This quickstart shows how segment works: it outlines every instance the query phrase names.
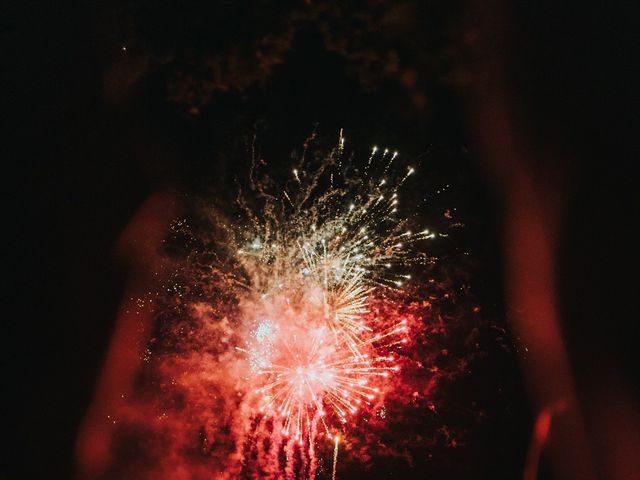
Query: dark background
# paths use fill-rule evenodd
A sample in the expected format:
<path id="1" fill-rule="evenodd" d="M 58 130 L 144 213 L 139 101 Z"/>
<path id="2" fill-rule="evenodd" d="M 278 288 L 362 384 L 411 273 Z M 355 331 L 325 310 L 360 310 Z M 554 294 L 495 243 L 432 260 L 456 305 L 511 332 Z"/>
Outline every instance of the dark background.
<path id="1" fill-rule="evenodd" d="M 234 159 L 244 140 L 255 131 L 262 137 L 263 156 L 285 169 L 290 150 L 298 147 L 317 123 L 321 133 L 331 136 L 344 127 L 349 145 L 365 154 L 372 144 L 392 146 L 409 159 L 419 157 L 430 183 L 425 190 L 449 183 L 455 187 L 442 202 L 456 206 L 467 227 L 461 244 L 473 253 L 473 290 L 491 323 L 506 328 L 501 259 L 500 207 L 471 140 L 475 126 L 466 111 L 466 97 L 475 87 L 468 72 L 483 53 L 473 41 L 477 20 L 470 2 L 331 2 L 180 2 L 139 2 L 92 5 L 16 4 L 2 17 L 6 57 L 9 139 L 2 143 L 6 204 L 3 236 L 10 242 L 5 252 L 10 267 L 3 276 L 10 307 L 4 314 L 4 438 L 0 478 L 68 478 L 72 473 L 72 447 L 77 428 L 90 400 L 123 288 L 124 270 L 113 258 L 113 244 L 144 198 L 166 187 L 191 192 L 227 187 L 240 168 Z M 514 2 L 507 64 L 517 92 L 514 110 L 528 118 L 532 137 L 556 150 L 558 165 L 537 164 L 536 169 L 563 169 L 572 182 L 558 277 L 565 332 L 577 378 L 588 375 L 593 364 L 604 362 L 638 388 L 635 353 L 637 214 L 636 164 L 637 158 L 637 21 L 629 4 L 593 7 L 587 3 Z M 423 471 L 441 478 L 519 478 L 533 420 L 518 370 L 518 351 L 496 343 L 461 392 L 476 388 L 490 419 L 475 428 L 464 448 L 437 450 L 438 460 Z"/>

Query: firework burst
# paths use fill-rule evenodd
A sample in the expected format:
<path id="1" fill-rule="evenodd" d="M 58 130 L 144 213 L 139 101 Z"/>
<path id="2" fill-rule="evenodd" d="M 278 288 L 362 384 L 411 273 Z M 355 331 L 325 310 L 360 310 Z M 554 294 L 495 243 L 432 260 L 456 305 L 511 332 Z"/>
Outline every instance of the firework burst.
<path id="1" fill-rule="evenodd" d="M 405 318 L 392 322 L 376 317 L 369 307 L 371 299 L 391 290 L 400 290 L 410 277 L 409 269 L 427 258 L 413 244 L 435 237 L 429 230 L 411 231 L 409 221 L 398 214 L 399 188 L 415 170 L 410 166 L 395 184 L 386 178 L 398 154 L 374 147 L 363 169 L 356 175 L 343 165 L 344 138 L 341 134 L 337 145 L 328 156 L 314 163 L 306 158 L 306 151 L 292 170 L 292 177 L 281 189 L 266 176 L 256 180 L 259 174 L 255 162 L 251 171 L 250 194 L 238 195 L 239 215 L 233 222 L 218 213 L 216 223 L 224 233 L 217 250 L 225 251 L 211 265 L 214 278 L 221 278 L 237 289 L 241 307 L 241 327 L 236 349 L 246 365 L 245 382 L 245 409 L 254 419 L 246 436 L 254 442 L 259 431 L 281 445 L 298 444 L 300 461 L 298 466 L 287 465 L 286 476 L 315 478 L 316 461 L 314 452 L 321 436 L 334 445 L 336 455 L 340 434 L 347 435 L 353 418 L 379 401 L 390 383 L 388 378 L 399 371 L 396 354 L 408 340 L 410 332 Z M 290 445 L 284 457 L 293 458 Z"/>

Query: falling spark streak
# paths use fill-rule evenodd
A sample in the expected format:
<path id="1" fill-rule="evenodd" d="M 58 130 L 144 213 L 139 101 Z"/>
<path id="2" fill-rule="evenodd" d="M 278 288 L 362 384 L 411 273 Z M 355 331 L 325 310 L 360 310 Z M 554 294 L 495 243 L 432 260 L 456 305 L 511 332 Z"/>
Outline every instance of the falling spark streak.
<path id="1" fill-rule="evenodd" d="M 337 436 L 336 435 L 334 445 L 335 443 L 334 450 L 333 459 L 332 476 L 332 480 L 335 480 L 336 478 L 337 461 L 338 457 L 339 437 Z"/>

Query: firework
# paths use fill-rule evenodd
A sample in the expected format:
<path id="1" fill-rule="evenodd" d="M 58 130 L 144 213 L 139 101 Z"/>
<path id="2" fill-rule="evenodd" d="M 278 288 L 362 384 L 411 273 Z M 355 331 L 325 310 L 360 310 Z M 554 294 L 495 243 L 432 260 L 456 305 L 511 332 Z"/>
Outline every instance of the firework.
<path id="1" fill-rule="evenodd" d="M 451 327 L 459 321 L 459 299 L 438 259 L 431 254 L 429 239 L 446 235 L 425 230 L 402 202 L 400 186 L 416 171 L 395 152 L 375 147 L 359 161 L 345 154 L 343 136 L 329 153 L 312 137 L 299 157 L 295 155 L 286 175 L 275 181 L 268 176 L 269 166 L 256 154 L 245 184 L 239 184 L 236 200 L 220 204 L 221 197 L 190 198 L 188 214 L 174 221 L 165 243 L 163 260 L 169 267 L 158 288 L 134 300 L 137 314 L 144 309 L 154 313 L 156 320 L 132 390 L 117 392 L 123 402 L 107 414 L 117 436 L 111 447 L 117 478 L 324 479 L 340 477 L 341 464 L 360 462 L 362 468 L 376 464 L 375 458 L 407 458 L 408 452 L 441 442 L 455 447 L 459 437 L 447 426 L 440 426 L 440 379 L 450 380 L 467 369 L 467 358 L 449 354 Z M 428 426 L 429 438 L 408 427 L 417 424 Z M 478 345 L 464 338 L 464 345 Z"/>
<path id="2" fill-rule="evenodd" d="M 218 220 L 225 236 L 222 241 L 226 255 L 212 266 L 216 276 L 225 278 L 239 290 L 242 322 L 237 350 L 246 364 L 246 406 L 258 423 L 270 422 L 273 427 L 263 430 L 279 442 L 297 444 L 303 449 L 305 461 L 298 471 L 306 470 L 307 478 L 315 477 L 315 448 L 321 436 L 334 445 L 334 463 L 337 458 L 338 438 L 349 434 L 350 420 L 379 400 L 391 376 L 399 372 L 395 354 L 406 343 L 410 332 L 406 320 L 400 319 L 392 324 L 375 316 L 369 306 L 371 298 L 402 287 L 410 278 L 409 268 L 425 259 L 413 248 L 416 242 L 435 237 L 429 230 L 410 231 L 408 220 L 399 215 L 399 188 L 415 170 L 409 166 L 396 183 L 386 178 L 399 153 L 374 147 L 362 171 L 356 176 L 343 165 L 344 138 L 341 133 L 337 147 L 314 165 L 303 156 L 292 169 L 292 178 L 279 190 L 267 176 L 258 181 L 255 164 L 251 172 L 250 194 L 238 196 L 239 220 Z M 295 477 L 291 466 L 288 474 Z"/>

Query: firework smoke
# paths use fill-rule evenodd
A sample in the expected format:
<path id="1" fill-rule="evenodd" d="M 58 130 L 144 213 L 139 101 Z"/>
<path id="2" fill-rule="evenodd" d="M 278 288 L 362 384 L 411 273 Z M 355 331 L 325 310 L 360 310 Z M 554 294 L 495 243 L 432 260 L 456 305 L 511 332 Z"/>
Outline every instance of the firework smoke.
<path id="1" fill-rule="evenodd" d="M 312 137 L 291 169 L 289 180 L 278 183 L 264 173 L 265 164 L 254 157 L 247 187 L 241 188 L 234 204 L 221 206 L 209 201 L 198 204 L 199 219 L 175 221 L 166 254 L 181 263 L 163 291 L 139 302 L 156 305 L 157 329 L 143 359 L 148 366 L 139 374 L 138 387 L 128 406 L 113 416 L 122 424 L 116 444 L 129 454 L 119 453 L 112 474 L 119 478 L 339 478 L 338 445 L 344 461 L 366 461 L 376 454 L 405 457 L 409 436 L 397 452 L 380 440 L 388 423 L 401 421 L 409 404 L 425 412 L 435 411 L 431 398 L 438 378 L 451 374 L 425 364 L 431 354 L 424 351 L 427 335 L 438 336 L 443 331 L 442 318 L 428 327 L 432 304 L 411 280 L 435 260 L 426 253 L 435 234 L 400 214 L 400 187 L 415 170 L 410 166 L 398 167 L 397 153 L 374 148 L 359 172 L 345 155 L 343 135 L 327 156 L 308 152 Z"/>

